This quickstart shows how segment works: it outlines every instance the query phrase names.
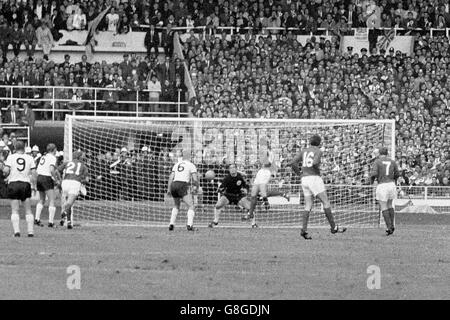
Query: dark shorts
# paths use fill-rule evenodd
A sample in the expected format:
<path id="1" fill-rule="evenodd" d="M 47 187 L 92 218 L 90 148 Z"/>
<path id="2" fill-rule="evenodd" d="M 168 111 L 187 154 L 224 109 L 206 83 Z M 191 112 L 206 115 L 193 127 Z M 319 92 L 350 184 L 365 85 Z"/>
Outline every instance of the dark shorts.
<path id="1" fill-rule="evenodd" d="M 53 177 L 47 176 L 39 175 L 38 174 L 36 188 L 37 186 L 37 191 L 43 192 L 54 189 L 54 182 L 52 178 Z"/>
<path id="2" fill-rule="evenodd" d="M 31 187 L 30 183 L 26 182 L 19 181 L 15 181 L 8 184 L 7 190 L 8 198 L 13 200 L 17 200 L 24 201 L 29 198 L 31 198 Z"/>
<path id="3" fill-rule="evenodd" d="M 238 205 L 238 204 L 245 196 L 242 194 L 229 194 L 225 193 L 224 195 L 227 199 L 228 200 L 230 205 Z"/>
<path id="4" fill-rule="evenodd" d="M 170 191 L 173 198 L 182 198 L 188 194 L 189 192 L 189 184 L 186 182 L 179 181 L 175 181 L 171 184 L 171 188 Z"/>

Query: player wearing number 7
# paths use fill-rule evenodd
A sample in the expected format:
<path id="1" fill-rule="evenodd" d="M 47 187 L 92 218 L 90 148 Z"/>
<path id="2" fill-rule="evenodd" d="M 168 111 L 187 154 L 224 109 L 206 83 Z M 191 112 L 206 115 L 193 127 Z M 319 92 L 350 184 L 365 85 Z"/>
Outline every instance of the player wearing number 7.
<path id="1" fill-rule="evenodd" d="M 382 213 L 387 227 L 386 234 L 388 236 L 394 233 L 394 220 L 395 212 L 393 206 L 393 200 L 396 199 L 397 194 L 396 185 L 396 181 L 400 175 L 396 162 L 388 157 L 388 150 L 386 147 L 382 147 L 379 152 L 380 156 L 374 162 L 371 173 L 371 179 L 373 183 L 376 179 L 378 182 L 376 189 L 376 198 L 379 202 Z"/>
<path id="2" fill-rule="evenodd" d="M 319 147 L 321 143 L 321 138 L 317 135 L 313 135 L 310 139 L 310 147 L 303 149 L 300 153 L 296 155 L 291 163 L 292 168 L 295 173 L 301 176 L 301 184 L 305 199 L 305 210 L 303 213 L 303 224 L 301 232 L 301 236 L 307 240 L 311 239 L 307 231 L 309 216 L 313 206 L 313 197 L 315 196 L 319 198 L 323 205 L 325 215 L 330 225 L 332 234 L 345 232 L 347 228 L 341 228 L 335 224 L 333 216 L 323 180 L 320 176 L 320 168 L 322 153 Z M 300 163 L 301 165 L 301 172 L 300 169 Z"/>
<path id="3" fill-rule="evenodd" d="M 87 166 L 82 162 L 84 155 L 82 151 L 75 151 L 72 156 L 72 160 L 64 163 L 59 166 L 58 170 L 63 176 L 63 180 L 61 185 L 62 193 L 62 202 L 63 200 L 61 219 L 61 226 L 63 226 L 66 218 L 67 218 L 67 228 L 72 230 L 72 208 L 75 201 L 83 188 L 83 184 L 89 181 Z"/>

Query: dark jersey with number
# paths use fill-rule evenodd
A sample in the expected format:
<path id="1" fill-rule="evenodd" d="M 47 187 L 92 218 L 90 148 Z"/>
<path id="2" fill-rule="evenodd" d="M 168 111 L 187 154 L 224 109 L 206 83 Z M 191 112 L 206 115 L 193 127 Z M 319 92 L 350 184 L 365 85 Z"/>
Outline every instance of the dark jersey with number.
<path id="1" fill-rule="evenodd" d="M 371 176 L 377 179 L 378 183 L 382 183 L 395 182 L 399 176 L 399 172 L 398 167 L 395 161 L 391 159 L 386 156 L 380 156 L 374 163 L 372 169 Z"/>
<path id="2" fill-rule="evenodd" d="M 72 160 L 74 161 L 69 161 L 62 164 L 58 169 L 62 174 L 63 172 L 63 179 L 66 180 L 75 180 L 83 183 L 88 174 L 88 170 L 86 166 L 81 162 L 78 160 Z"/>
<path id="3" fill-rule="evenodd" d="M 238 172 L 236 176 L 232 176 L 231 174 L 226 175 L 223 179 L 222 182 L 220 189 L 223 190 L 224 194 L 236 195 L 240 195 L 242 193 L 241 189 L 248 189 L 248 186 L 243 176 L 239 173 Z"/>
<path id="4" fill-rule="evenodd" d="M 302 176 L 320 176 L 320 167 L 322 152 L 319 148 L 315 146 L 311 146 L 302 150 L 295 157 L 291 164 L 298 168 L 301 163 L 301 170 Z"/>

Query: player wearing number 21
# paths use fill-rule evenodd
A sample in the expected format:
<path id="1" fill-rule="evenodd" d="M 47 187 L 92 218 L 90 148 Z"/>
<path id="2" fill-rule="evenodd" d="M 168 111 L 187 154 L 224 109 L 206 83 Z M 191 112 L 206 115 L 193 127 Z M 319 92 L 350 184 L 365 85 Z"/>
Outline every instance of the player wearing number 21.
<path id="1" fill-rule="evenodd" d="M 22 141 L 18 141 L 16 144 L 16 153 L 9 155 L 5 163 L 4 173 L 8 178 L 8 185 L 7 189 L 8 197 L 11 201 L 11 220 L 13 227 L 15 237 L 20 237 L 20 218 L 19 214 L 20 202 L 24 204 L 25 208 L 28 233 L 29 238 L 34 236 L 33 228 L 34 220 L 31 208 L 30 200 L 32 191 L 32 185 L 34 186 L 36 182 L 36 165 L 34 159 L 29 155 L 25 154 L 25 147 Z"/>
<path id="2" fill-rule="evenodd" d="M 292 168 L 295 173 L 301 176 L 301 183 L 303 192 L 305 199 L 305 210 L 303 213 L 303 224 L 301 232 L 301 236 L 305 239 L 310 240 L 311 238 L 307 231 L 309 216 L 313 206 L 313 197 L 318 197 L 323 205 L 325 215 L 330 225 L 332 234 L 345 232 L 347 228 L 341 228 L 335 224 L 329 200 L 328 199 L 324 183 L 320 175 L 320 168 L 322 153 L 321 149 L 319 147 L 321 143 L 321 138 L 317 135 L 313 135 L 310 139 L 310 146 L 304 149 L 298 154 L 296 155 L 291 163 Z M 300 163 L 301 165 L 301 172 L 300 169 Z"/>
<path id="3" fill-rule="evenodd" d="M 376 179 L 378 182 L 376 189 L 376 198 L 379 202 L 382 213 L 387 227 L 386 234 L 388 236 L 394 233 L 394 218 L 395 212 L 393 206 L 393 200 L 396 199 L 397 192 L 396 187 L 396 181 L 400 175 L 396 162 L 388 157 L 388 150 L 386 147 L 382 147 L 379 152 L 379 158 L 375 160 L 372 168 L 371 177 L 373 183 Z"/>
<path id="4" fill-rule="evenodd" d="M 183 155 L 182 151 L 178 151 L 177 154 L 179 158 L 178 162 L 173 166 L 172 171 L 169 177 L 167 193 L 173 197 L 174 201 L 174 207 L 172 210 L 169 227 L 170 231 L 174 230 L 175 221 L 181 205 L 181 201 L 185 202 L 188 207 L 187 218 L 187 231 L 194 231 L 193 222 L 195 213 L 194 210 L 194 202 L 190 186 L 191 182 L 194 187 L 193 193 L 196 193 L 199 184 L 196 166 L 188 160 L 186 155 Z"/>
<path id="5" fill-rule="evenodd" d="M 84 153 L 80 151 L 75 151 L 72 156 L 72 160 L 64 163 L 59 166 L 58 171 L 63 174 L 63 180 L 61 185 L 62 193 L 62 202 L 63 200 L 61 219 L 60 225 L 63 226 L 67 218 L 67 228 L 72 230 L 72 208 L 75 201 L 80 193 L 83 193 L 84 185 L 89 181 L 88 170 L 85 164 L 83 163 Z"/>

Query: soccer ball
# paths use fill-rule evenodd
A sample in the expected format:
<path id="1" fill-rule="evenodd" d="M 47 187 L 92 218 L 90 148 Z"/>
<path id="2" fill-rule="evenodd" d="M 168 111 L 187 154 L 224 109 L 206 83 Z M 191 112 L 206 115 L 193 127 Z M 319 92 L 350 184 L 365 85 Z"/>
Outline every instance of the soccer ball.
<path id="1" fill-rule="evenodd" d="M 214 179 L 215 177 L 215 172 L 212 170 L 208 170 L 205 174 L 205 176 L 206 180 L 210 181 Z"/>

